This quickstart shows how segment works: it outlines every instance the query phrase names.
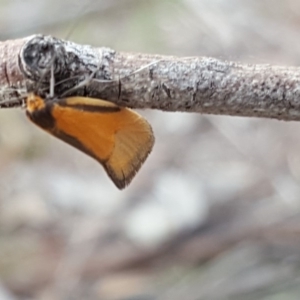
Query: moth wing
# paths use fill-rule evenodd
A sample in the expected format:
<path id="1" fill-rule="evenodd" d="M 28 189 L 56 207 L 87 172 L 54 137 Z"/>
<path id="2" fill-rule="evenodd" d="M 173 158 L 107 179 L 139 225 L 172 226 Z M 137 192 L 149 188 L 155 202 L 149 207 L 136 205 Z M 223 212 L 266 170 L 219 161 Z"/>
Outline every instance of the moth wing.
<path id="1" fill-rule="evenodd" d="M 151 126 L 149 124 L 143 117 L 131 110 L 127 109 L 123 109 L 123 113 L 125 117 L 120 119 L 119 129 L 115 133 L 115 145 L 111 155 L 105 163 L 105 167 L 109 175 L 119 188 L 123 188 L 130 183 L 151 151 L 154 143 L 154 137 Z"/>
<path id="2" fill-rule="evenodd" d="M 97 160 L 102 164 L 109 176 L 118 188 L 122 189 L 129 184 L 151 151 L 154 143 L 154 137 L 151 126 L 144 118 L 132 110 L 125 108 L 121 108 L 110 102 L 97 99 L 82 97 L 69 97 L 71 98 L 60 99 L 55 102 L 51 109 L 51 113 L 54 120 L 54 127 L 50 129 L 46 129 L 49 133 L 71 145 Z"/>

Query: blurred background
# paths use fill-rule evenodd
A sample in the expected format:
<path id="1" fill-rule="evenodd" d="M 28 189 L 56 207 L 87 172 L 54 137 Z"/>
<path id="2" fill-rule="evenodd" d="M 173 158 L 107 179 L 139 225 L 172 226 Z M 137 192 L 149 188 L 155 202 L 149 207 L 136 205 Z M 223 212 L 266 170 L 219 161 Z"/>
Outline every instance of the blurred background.
<path id="1" fill-rule="evenodd" d="M 300 299 L 300 123 L 273 120 L 152 111 L 141 111 L 153 126 L 156 138 L 154 150 L 130 186 L 122 192 L 118 191 L 97 163 L 71 147 L 46 134 L 29 122 L 21 109 L 0 110 L 0 300 L 63 299 L 139 300 L 241 300 Z M 13 39 L 37 33 L 44 33 L 86 44 L 111 47 L 119 51 L 142 52 L 184 56 L 210 56 L 221 59 L 259 64 L 264 63 L 299 66 L 300 60 L 299 30 L 300 26 L 300 2 L 296 0 L 275 1 L 269 0 L 150 0 L 91 0 L 87 1 L 69 0 L 0 0 L 0 40 Z"/>

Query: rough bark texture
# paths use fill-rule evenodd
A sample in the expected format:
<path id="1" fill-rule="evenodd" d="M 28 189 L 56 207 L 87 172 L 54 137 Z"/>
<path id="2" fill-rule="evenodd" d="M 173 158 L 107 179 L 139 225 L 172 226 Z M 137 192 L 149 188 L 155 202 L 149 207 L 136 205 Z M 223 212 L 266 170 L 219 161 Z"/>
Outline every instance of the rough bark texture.
<path id="1" fill-rule="evenodd" d="M 108 100 L 116 103 L 121 106 L 126 106 L 134 108 L 149 108 L 167 111 L 182 111 L 212 114 L 273 118 L 285 120 L 300 120 L 300 69 L 295 67 L 283 67 L 267 65 L 252 65 L 235 63 L 206 57 L 178 57 L 117 52 L 108 48 L 96 48 L 86 45 L 80 45 L 49 36 L 35 35 L 24 39 L 2 42 L 0 46 L 1 63 L 0 68 L 0 107 L 20 106 L 27 92 L 32 91 L 44 95 L 48 94 L 50 79 L 50 66 L 53 66 L 55 78 L 55 95 L 59 97 L 67 95 L 81 95 Z M 93 79 L 87 79 L 93 74 Z"/>

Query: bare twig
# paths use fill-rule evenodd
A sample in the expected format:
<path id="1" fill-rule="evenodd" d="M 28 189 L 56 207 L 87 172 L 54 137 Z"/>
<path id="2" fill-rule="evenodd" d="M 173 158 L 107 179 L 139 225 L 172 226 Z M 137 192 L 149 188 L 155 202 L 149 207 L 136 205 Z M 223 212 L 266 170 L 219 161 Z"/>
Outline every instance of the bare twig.
<path id="1" fill-rule="evenodd" d="M 0 43 L 1 62 L 0 73 L 0 107 L 17 106 L 21 104 L 20 98 L 30 90 L 36 91 L 38 83 L 43 83 L 39 89 L 39 93 L 49 86 L 49 76 L 45 76 L 45 70 L 49 70 L 49 63 L 54 63 L 55 82 L 60 82 L 55 89 L 55 94 L 59 96 L 71 89 L 73 95 L 83 95 L 108 100 L 116 103 L 121 106 L 126 106 L 134 108 L 149 108 L 167 111 L 181 111 L 240 116 L 247 116 L 271 118 L 286 120 L 300 120 L 300 69 L 295 67 L 283 67 L 267 65 L 250 65 L 218 60 L 213 58 L 201 57 L 178 57 L 117 52 L 108 48 L 96 48 L 86 45 L 80 45 L 48 36 L 36 35 L 22 39 Z M 79 84 L 94 72 L 95 74 L 89 85 L 83 86 Z"/>

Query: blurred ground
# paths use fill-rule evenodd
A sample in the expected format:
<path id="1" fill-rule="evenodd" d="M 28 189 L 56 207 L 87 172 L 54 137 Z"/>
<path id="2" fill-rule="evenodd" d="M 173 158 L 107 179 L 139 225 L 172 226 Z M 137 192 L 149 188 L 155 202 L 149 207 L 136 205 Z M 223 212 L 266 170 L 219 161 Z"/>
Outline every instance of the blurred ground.
<path id="1" fill-rule="evenodd" d="M 28 122 L 22 110 L 1 110 L 0 115 L 0 300 L 62 299 L 141 300 L 241 300 L 300 299 L 300 150 L 299 123 L 269 120 L 148 111 L 142 112 L 153 126 L 156 137 L 154 150 L 133 183 L 124 191 L 118 192 L 99 165 L 91 159 L 39 130 Z M 26 36 L 35 33 L 45 33 L 87 44 L 112 47 L 120 51 L 145 52 L 186 56 L 209 56 L 248 63 L 266 63 L 297 66 L 300 61 L 299 54 L 300 2 L 296 0 L 275 1 L 267 0 L 165 0 L 149 1 L 135 0 L 111 1 L 1 0 L 0 5 L 0 35 L 2 40 Z"/>

